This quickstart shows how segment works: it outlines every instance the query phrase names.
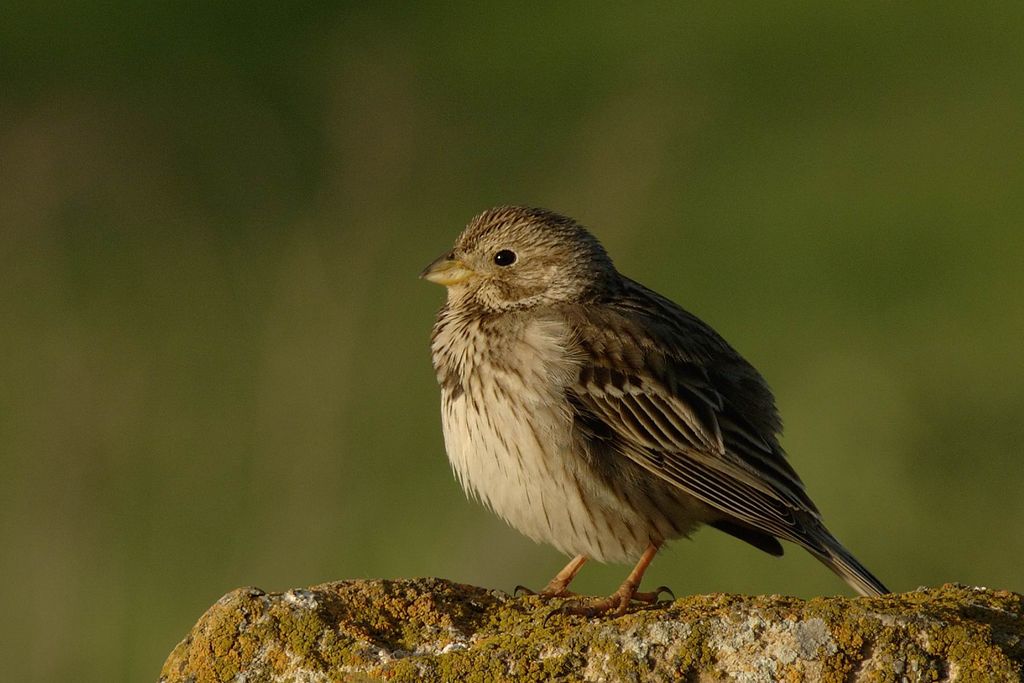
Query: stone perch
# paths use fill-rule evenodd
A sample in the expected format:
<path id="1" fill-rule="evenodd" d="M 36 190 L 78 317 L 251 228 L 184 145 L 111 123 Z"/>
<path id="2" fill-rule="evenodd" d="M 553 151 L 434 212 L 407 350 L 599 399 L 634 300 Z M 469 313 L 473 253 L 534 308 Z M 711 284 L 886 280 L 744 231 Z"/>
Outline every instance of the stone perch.
<path id="1" fill-rule="evenodd" d="M 546 603 L 533 596 L 515 598 L 501 592 L 434 579 L 344 581 L 274 594 L 246 587 L 227 594 L 211 607 L 167 658 L 160 676 L 161 683 L 300 681 L 523 681 L 548 680 L 615 681 L 954 681 L 1020 681 L 1024 667 L 1024 595 L 953 585 L 878 598 L 818 598 L 807 601 L 783 596 L 698 595 L 631 612 L 619 618 L 590 619 L 553 613 L 560 601 Z"/>

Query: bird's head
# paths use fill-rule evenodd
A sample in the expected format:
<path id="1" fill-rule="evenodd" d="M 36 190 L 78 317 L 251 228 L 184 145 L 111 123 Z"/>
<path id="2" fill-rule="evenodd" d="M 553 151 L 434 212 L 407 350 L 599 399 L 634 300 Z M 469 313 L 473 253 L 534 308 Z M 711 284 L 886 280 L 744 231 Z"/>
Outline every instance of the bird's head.
<path id="1" fill-rule="evenodd" d="M 464 301 L 494 312 L 589 300 L 617 278 L 614 266 L 601 245 L 588 231 L 570 218 L 542 209 L 522 207 L 497 207 L 483 212 L 472 220 L 456 241 L 454 248 L 431 263 L 421 274 L 422 278 L 448 287 L 449 301 Z"/>

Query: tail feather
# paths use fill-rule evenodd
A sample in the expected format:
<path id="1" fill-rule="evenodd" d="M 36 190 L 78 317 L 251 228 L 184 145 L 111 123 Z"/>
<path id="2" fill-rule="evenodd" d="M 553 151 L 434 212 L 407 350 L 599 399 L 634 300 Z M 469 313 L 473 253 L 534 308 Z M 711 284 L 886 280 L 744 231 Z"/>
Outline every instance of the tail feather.
<path id="1" fill-rule="evenodd" d="M 844 547 L 832 536 L 828 533 L 827 538 L 823 538 L 824 553 L 811 549 L 812 554 L 830 569 L 839 576 L 861 595 L 869 597 L 887 594 L 891 592 Z"/>

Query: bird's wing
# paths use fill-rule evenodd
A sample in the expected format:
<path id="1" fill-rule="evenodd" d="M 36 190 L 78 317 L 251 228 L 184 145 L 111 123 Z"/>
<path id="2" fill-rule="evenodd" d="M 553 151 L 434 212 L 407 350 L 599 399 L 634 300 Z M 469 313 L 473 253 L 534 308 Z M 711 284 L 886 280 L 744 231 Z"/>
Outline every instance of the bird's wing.
<path id="1" fill-rule="evenodd" d="M 777 442 L 776 433 L 780 426 L 771 395 L 761 376 L 705 324 L 668 301 L 632 282 L 633 292 L 603 306 L 577 308 L 581 370 L 570 395 L 577 420 L 584 431 L 609 442 L 608 446 L 665 480 L 752 528 L 814 547 L 820 544 L 809 532 L 807 521 L 818 520 L 818 512 Z"/>

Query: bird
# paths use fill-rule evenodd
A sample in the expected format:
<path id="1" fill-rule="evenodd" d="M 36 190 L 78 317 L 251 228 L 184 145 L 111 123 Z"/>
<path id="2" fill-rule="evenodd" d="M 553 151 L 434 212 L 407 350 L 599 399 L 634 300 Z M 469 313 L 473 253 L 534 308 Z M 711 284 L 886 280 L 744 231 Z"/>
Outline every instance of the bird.
<path id="1" fill-rule="evenodd" d="M 862 596 L 878 596 L 889 592 L 829 531 L 778 441 L 783 427 L 771 389 L 760 373 L 710 326 L 669 299 L 620 274 L 600 242 L 576 220 L 543 208 L 501 205 L 474 216 L 449 250 L 428 265 L 420 277 L 448 289 L 431 334 L 431 356 L 441 396 L 442 432 L 450 465 L 464 490 L 521 533 L 574 558 L 537 594 L 548 599 L 570 597 L 569 585 L 588 560 L 635 566 L 613 595 L 572 608 L 587 615 L 624 614 L 631 605 L 656 603 L 664 590 L 639 592 L 642 577 L 664 542 L 688 536 L 705 524 L 770 554 L 783 555 L 781 539 L 802 546 Z"/>

